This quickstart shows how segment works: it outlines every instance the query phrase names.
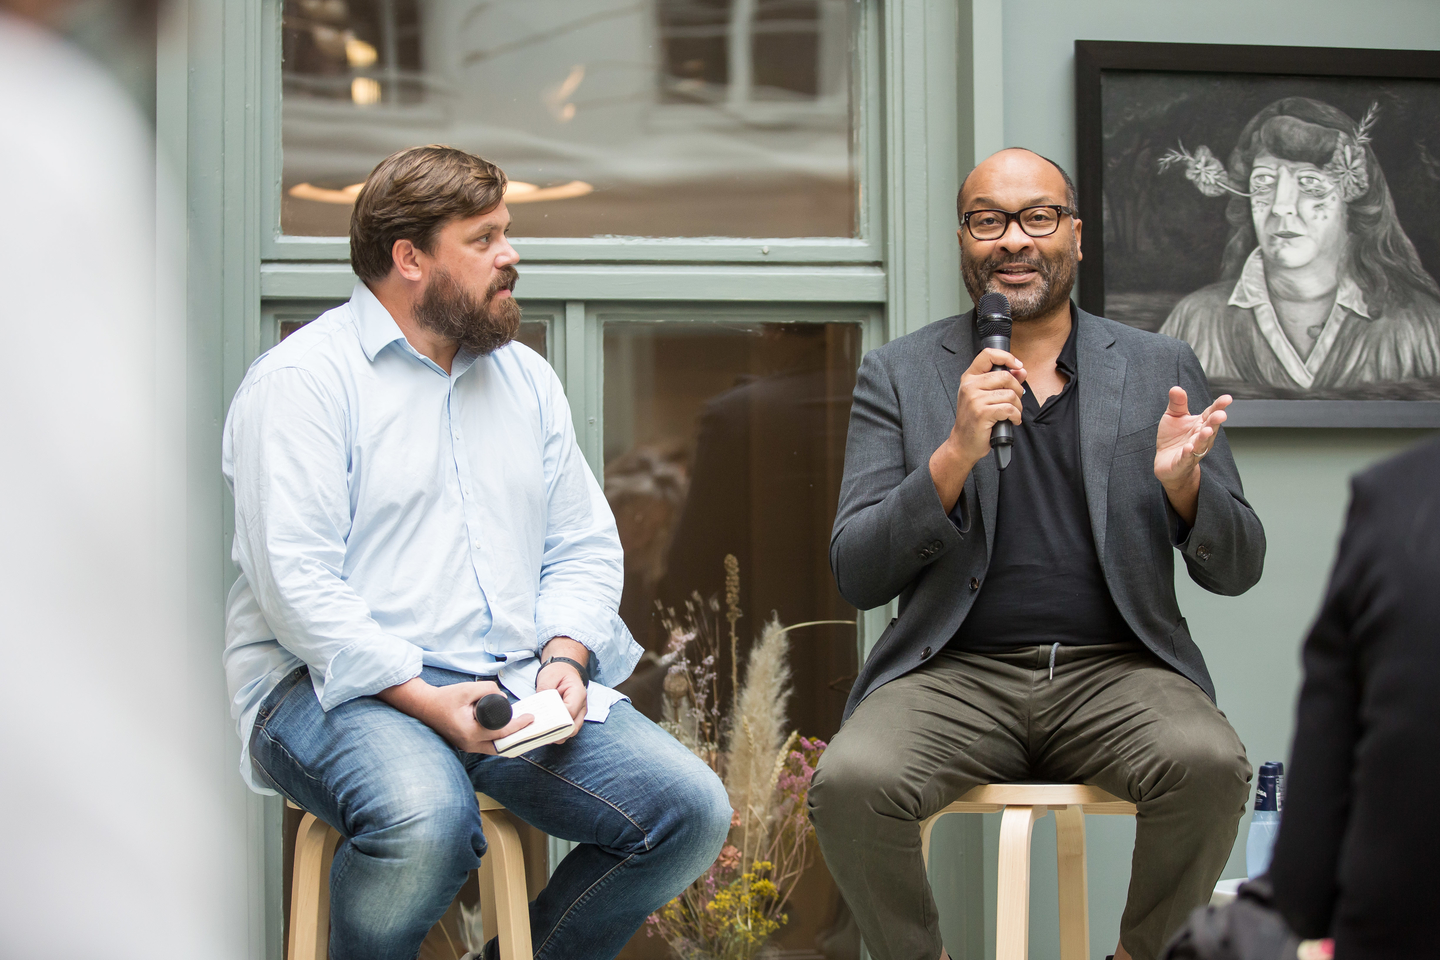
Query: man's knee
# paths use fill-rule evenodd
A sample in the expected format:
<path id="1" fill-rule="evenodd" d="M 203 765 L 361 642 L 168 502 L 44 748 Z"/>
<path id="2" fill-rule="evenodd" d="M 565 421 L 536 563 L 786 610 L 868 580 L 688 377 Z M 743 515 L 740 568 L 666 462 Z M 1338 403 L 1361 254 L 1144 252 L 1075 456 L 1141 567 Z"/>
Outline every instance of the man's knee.
<path id="1" fill-rule="evenodd" d="M 1171 745 L 1166 758 L 1167 773 L 1162 778 L 1168 790 L 1175 790 L 1194 799 L 1199 811 L 1212 810 L 1217 816 L 1239 810 L 1248 799 L 1251 768 L 1242 745 L 1227 725 L 1224 730 L 1212 731 L 1207 735 L 1198 731 L 1191 735 L 1179 738 Z"/>
<path id="2" fill-rule="evenodd" d="M 865 750 L 848 750 L 838 734 L 829 748 L 822 754 L 812 779 L 808 800 L 810 816 L 818 832 L 851 832 L 857 822 L 876 815 L 907 819 L 918 819 L 919 796 L 906 788 L 902 778 L 883 762 L 884 757 Z"/>
<path id="3" fill-rule="evenodd" d="M 349 811 L 348 822 L 352 841 L 359 852 L 375 857 L 454 868 L 461 864 L 476 866 L 485 846 L 478 809 L 473 789 L 469 784 L 432 783 L 411 781 L 396 784 Z"/>
<path id="4" fill-rule="evenodd" d="M 697 875 L 716 860 L 725 842 L 732 823 L 732 810 L 729 798 L 719 778 L 706 766 L 697 760 L 694 769 L 665 792 L 665 810 L 661 822 L 665 827 L 654 832 L 655 848 L 666 855 L 695 865 L 692 874 Z"/>

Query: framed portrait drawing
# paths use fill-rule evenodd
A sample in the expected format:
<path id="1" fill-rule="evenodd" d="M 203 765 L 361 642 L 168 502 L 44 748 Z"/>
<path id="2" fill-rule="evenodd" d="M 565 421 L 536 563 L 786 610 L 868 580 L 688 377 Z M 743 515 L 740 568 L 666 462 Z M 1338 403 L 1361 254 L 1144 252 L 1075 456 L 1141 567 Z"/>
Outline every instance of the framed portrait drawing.
<path id="1" fill-rule="evenodd" d="M 1440 427 L 1440 129 L 1440 52 L 1257 46 L 1076 41 L 1079 207 L 1085 227 L 1080 279 L 1081 306 L 1092 313 L 1185 340 L 1195 349 L 1215 393 L 1233 394 L 1232 425 Z"/>

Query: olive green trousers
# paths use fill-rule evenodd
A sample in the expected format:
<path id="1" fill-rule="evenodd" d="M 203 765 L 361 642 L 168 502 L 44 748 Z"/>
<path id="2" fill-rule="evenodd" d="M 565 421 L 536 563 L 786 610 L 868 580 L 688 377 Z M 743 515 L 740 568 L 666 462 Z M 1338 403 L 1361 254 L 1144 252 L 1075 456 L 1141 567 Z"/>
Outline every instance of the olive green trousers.
<path id="1" fill-rule="evenodd" d="M 810 791 L 810 813 L 828 866 L 854 914 L 874 960 L 937 960 L 942 951 L 937 914 L 922 858 L 919 824 L 978 784 L 1028 781 L 1088 783 L 1137 804 L 1136 836 L 1128 898 L 1118 937 L 1135 960 L 1152 960 L 1195 907 L 1205 903 L 1229 856 L 1249 794 L 1250 768 L 1244 746 L 1224 716 L 1199 688 L 1135 643 L 1057 648 L 1051 670 L 1051 647 L 1027 647 L 1003 653 L 943 652 L 924 666 L 873 691 L 844 724 L 820 760 Z"/>

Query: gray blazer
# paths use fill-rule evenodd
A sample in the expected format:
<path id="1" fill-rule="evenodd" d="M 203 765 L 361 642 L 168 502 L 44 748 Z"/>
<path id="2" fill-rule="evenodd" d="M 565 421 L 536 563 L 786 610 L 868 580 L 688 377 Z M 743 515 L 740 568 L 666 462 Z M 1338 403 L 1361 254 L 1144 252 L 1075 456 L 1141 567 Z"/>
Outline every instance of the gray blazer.
<path id="1" fill-rule="evenodd" d="M 944 512 L 929 472 L 929 458 L 952 428 L 960 378 L 977 353 L 973 312 L 934 323 L 864 356 L 854 394 L 839 505 L 832 535 L 829 559 L 841 594 L 859 609 L 876 608 L 899 596 L 899 613 L 875 643 L 849 696 L 845 718 L 873 689 L 912 670 L 943 648 L 964 620 L 985 577 L 993 542 L 998 493 L 998 471 L 993 455 L 980 460 L 967 479 L 962 497 L 950 515 Z M 1180 541 L 1181 525 L 1153 472 L 1156 431 L 1173 384 L 1185 388 L 1193 412 L 1212 401 L 1203 370 L 1188 344 L 1076 310 L 1081 467 L 1096 548 L 1112 596 L 1123 617 L 1147 648 L 1214 698 L 1214 685 L 1178 607 L 1173 582 L 1173 550 L 1180 550 L 1191 579 L 1214 594 L 1240 595 L 1260 578 L 1265 550 L 1263 527 L 1243 495 L 1240 479 L 1223 431 L 1203 462 L 1196 523 Z"/>

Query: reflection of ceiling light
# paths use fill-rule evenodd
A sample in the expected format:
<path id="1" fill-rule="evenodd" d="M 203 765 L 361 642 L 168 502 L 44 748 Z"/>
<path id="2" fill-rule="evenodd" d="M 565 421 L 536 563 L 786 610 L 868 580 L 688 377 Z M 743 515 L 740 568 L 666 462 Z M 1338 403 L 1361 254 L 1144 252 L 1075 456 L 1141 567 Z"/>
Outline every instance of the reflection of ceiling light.
<path id="1" fill-rule="evenodd" d="M 317 187 L 307 182 L 295 185 L 287 192 L 290 196 L 299 199 L 335 204 L 353 205 L 364 183 L 353 184 L 342 189 L 330 189 Z"/>
<path id="2" fill-rule="evenodd" d="M 508 181 L 505 197 L 507 204 L 529 203 L 576 198 L 590 194 L 594 189 L 592 185 L 582 181 L 575 180 L 565 184 L 552 187 L 541 188 L 533 184 L 517 181 Z"/>
<path id="3" fill-rule="evenodd" d="M 567 77 L 556 89 L 545 95 L 544 99 L 552 115 L 562 122 L 567 122 L 574 118 L 576 111 L 575 104 L 567 101 L 579 88 L 585 77 L 585 65 L 579 64 L 572 67 Z"/>
<path id="4" fill-rule="evenodd" d="M 509 181 L 506 188 L 505 201 L 511 204 L 540 202 L 576 198 L 590 194 L 594 189 L 591 184 L 577 180 L 558 186 L 542 188 L 530 183 L 519 181 Z M 287 193 L 293 198 L 340 205 L 353 205 L 364 183 L 353 184 L 341 189 L 319 188 L 307 182 L 294 185 Z"/>
<path id="5" fill-rule="evenodd" d="M 374 65 L 378 58 L 378 51 L 373 45 L 357 38 L 352 33 L 348 33 L 345 42 L 345 52 L 347 61 L 350 67 L 357 69 L 365 69 Z"/>
<path id="6" fill-rule="evenodd" d="M 356 77 L 352 79 L 351 90 L 352 101 L 359 106 L 369 106 L 380 101 L 382 93 L 380 83 L 375 79 L 368 77 Z"/>

